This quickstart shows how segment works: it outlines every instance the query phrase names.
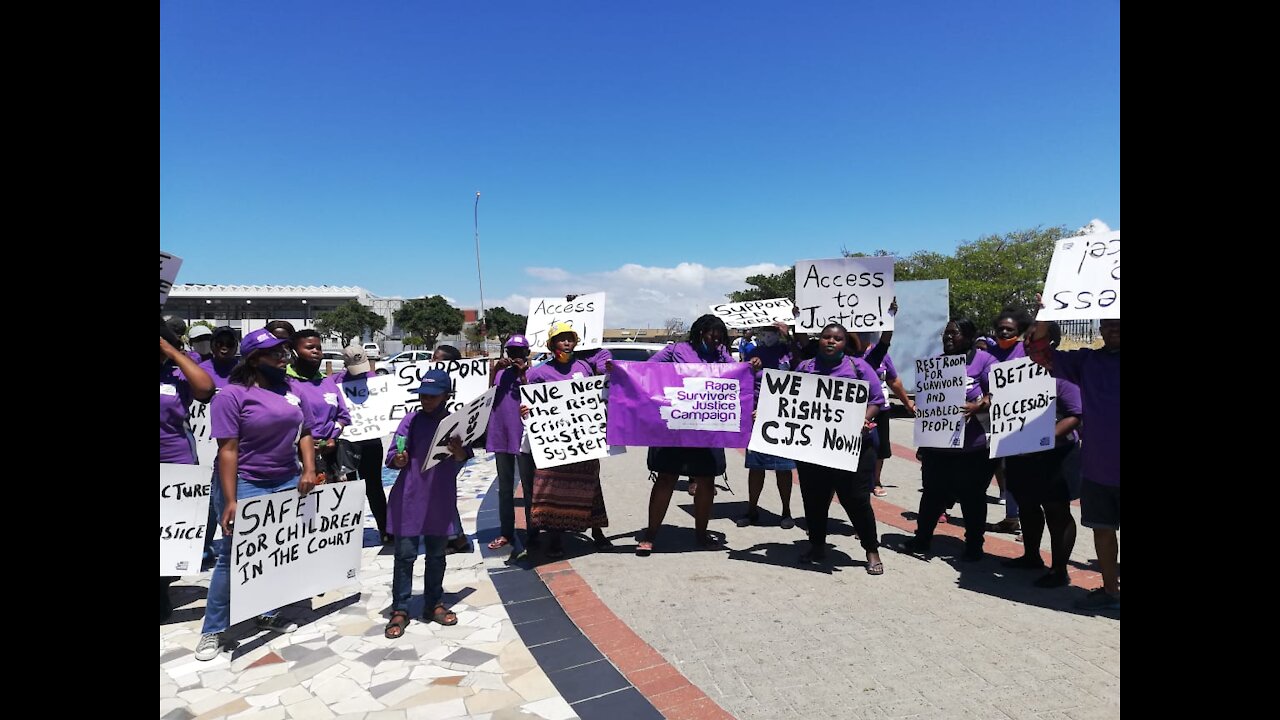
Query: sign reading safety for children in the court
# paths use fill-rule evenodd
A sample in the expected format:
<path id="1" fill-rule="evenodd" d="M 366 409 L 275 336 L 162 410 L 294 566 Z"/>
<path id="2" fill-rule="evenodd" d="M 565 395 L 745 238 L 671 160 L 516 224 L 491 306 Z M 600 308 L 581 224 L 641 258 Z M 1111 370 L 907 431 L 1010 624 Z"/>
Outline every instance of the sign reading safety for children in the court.
<path id="1" fill-rule="evenodd" d="M 160 576 L 182 576 L 200 572 L 210 500 L 211 474 L 209 467 L 160 463 Z"/>
<path id="2" fill-rule="evenodd" d="M 991 428 L 989 436 L 990 458 L 996 458 L 1046 451 L 1054 447 L 1056 416 L 1056 382 L 1047 371 L 1029 358 L 1020 358 L 991 365 L 989 378 L 992 397 L 990 409 Z"/>
<path id="3" fill-rule="evenodd" d="M 234 624 L 293 602 L 357 582 L 361 559 L 365 492 L 363 481 L 318 484 L 306 497 L 292 489 L 238 501 L 231 540 L 230 597 L 230 623 Z"/>
<path id="4" fill-rule="evenodd" d="M 534 353 L 545 350 L 551 324 L 555 322 L 565 322 L 572 326 L 579 337 L 578 350 L 598 348 L 602 345 L 604 321 L 605 292 L 578 295 L 571 302 L 563 298 L 531 298 L 525 334 Z"/>
<path id="5" fill-rule="evenodd" d="M 803 373 L 765 369 L 749 450 L 844 470 L 852 470 L 857 467 L 862 447 L 862 433 L 869 397 L 869 385 L 865 381 Z"/>
<path id="6" fill-rule="evenodd" d="M 917 410 L 914 422 L 914 442 L 917 447 L 960 448 L 963 444 L 965 418 L 963 413 L 966 402 L 966 355 L 943 355 L 933 358 L 916 360 L 916 392 L 915 401 Z"/>
<path id="7" fill-rule="evenodd" d="M 794 314 L 794 303 L 785 297 L 775 299 L 751 301 L 735 303 L 722 303 L 711 306 L 711 313 L 722 319 L 728 328 L 741 329 L 768 326 L 780 322 L 794 325 L 796 321 Z"/>
<path id="8" fill-rule="evenodd" d="M 403 392 L 392 391 L 394 378 L 390 376 L 379 376 L 372 379 L 364 377 L 342 382 L 342 389 L 351 418 L 351 424 L 342 431 L 341 439 L 355 441 L 380 438 L 395 432 L 407 411 L 399 413 L 393 411 L 404 400 Z"/>
<path id="9" fill-rule="evenodd" d="M 894 319 L 890 307 L 894 299 L 894 257 L 851 257 L 834 259 L 797 261 L 795 274 L 796 304 L 799 310 L 796 325 L 798 331 L 817 334 L 829 323 L 840 323 L 850 332 L 894 330 Z"/>
<path id="10" fill-rule="evenodd" d="M 1042 297 L 1043 308 L 1037 314 L 1037 320 L 1098 319 L 1120 319 L 1120 232 L 1116 231 L 1062 239 L 1058 241 L 1048 272 Z"/>
<path id="11" fill-rule="evenodd" d="M 425 471 L 451 456 L 448 446 L 450 437 L 459 436 L 464 447 L 476 441 L 486 430 L 497 388 L 491 388 L 485 393 L 469 402 L 457 411 L 451 414 L 440 423 L 433 439 L 433 449 L 424 462 L 422 470 Z"/>
<path id="12" fill-rule="evenodd" d="M 546 383 L 521 385 L 522 404 L 529 408 L 529 414 L 523 420 L 536 467 L 541 469 L 607 457 L 610 453 L 606 440 L 607 420 L 606 406 L 602 395 L 607 383 L 604 375 Z"/>

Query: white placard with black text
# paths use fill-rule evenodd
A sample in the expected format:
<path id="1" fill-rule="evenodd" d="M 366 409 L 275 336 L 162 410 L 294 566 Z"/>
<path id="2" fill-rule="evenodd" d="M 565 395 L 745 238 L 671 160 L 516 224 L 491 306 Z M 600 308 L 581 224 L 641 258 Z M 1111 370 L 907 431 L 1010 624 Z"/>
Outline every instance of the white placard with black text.
<path id="1" fill-rule="evenodd" d="M 989 383 L 992 396 L 989 410 L 991 423 L 988 439 L 991 459 L 1045 451 L 1054 448 L 1056 417 L 1056 382 L 1049 372 L 1029 358 L 1020 358 L 991 365 Z"/>
<path id="2" fill-rule="evenodd" d="M 889 311 L 894 298 L 894 257 L 850 257 L 844 258 L 798 261 L 795 267 L 796 304 L 799 310 L 796 320 L 796 331 L 818 334 L 828 323 L 840 323 L 850 332 L 894 330 L 894 317 Z"/>
<path id="3" fill-rule="evenodd" d="M 183 576 L 200 572 L 210 500 L 211 476 L 209 468 L 200 466 L 160 463 L 160 576 Z"/>
<path id="4" fill-rule="evenodd" d="M 1120 232 L 1115 231 L 1061 239 L 1056 245 L 1047 275 L 1042 300 L 1043 307 L 1036 316 L 1038 320 L 1099 319 L 1120 319 Z"/>
<path id="5" fill-rule="evenodd" d="M 965 419 L 963 413 L 966 402 L 966 355 L 943 355 L 936 357 L 916 360 L 916 375 L 915 402 L 917 410 L 914 422 L 914 442 L 916 447 L 959 448 L 963 446 Z"/>
<path id="6" fill-rule="evenodd" d="M 525 334 L 534 353 L 546 349 L 547 335 L 552 322 L 568 322 L 579 336 L 578 350 L 598 348 L 603 343 L 605 292 L 577 295 L 573 301 L 567 301 L 564 297 L 552 298 L 534 298 L 530 300 L 527 325 Z"/>
<path id="7" fill-rule="evenodd" d="M 760 395 L 748 450 L 843 470 L 853 470 L 857 468 L 862 449 L 862 434 L 869 396 L 869 385 L 866 381 L 813 374 L 764 369 Z"/>

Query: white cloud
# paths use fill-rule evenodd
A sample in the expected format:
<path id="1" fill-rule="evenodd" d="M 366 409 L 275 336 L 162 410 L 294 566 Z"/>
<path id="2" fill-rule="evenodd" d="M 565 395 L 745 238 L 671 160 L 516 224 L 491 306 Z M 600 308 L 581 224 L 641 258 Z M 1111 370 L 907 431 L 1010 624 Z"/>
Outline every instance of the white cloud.
<path id="1" fill-rule="evenodd" d="M 688 324 L 709 310 L 711 305 L 725 301 L 727 292 L 747 288 L 746 277 L 758 274 L 775 274 L 785 271 L 788 267 L 768 263 L 731 267 L 709 267 L 695 263 L 682 263 L 674 267 L 658 267 L 627 264 L 614 270 L 590 273 L 572 273 L 560 268 L 534 267 L 525 269 L 526 274 L 543 281 L 518 288 L 503 288 L 509 292 L 505 298 L 487 300 L 487 306 L 503 306 L 511 312 L 527 313 L 529 298 L 561 296 L 568 293 L 606 292 L 606 324 L 610 327 L 660 327 L 668 317 L 680 317 Z"/>

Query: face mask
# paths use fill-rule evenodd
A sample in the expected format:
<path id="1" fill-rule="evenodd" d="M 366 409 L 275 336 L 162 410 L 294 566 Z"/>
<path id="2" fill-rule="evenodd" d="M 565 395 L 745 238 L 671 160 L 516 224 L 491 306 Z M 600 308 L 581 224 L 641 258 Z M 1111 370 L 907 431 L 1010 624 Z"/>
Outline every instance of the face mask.
<path id="1" fill-rule="evenodd" d="M 1020 341 L 1017 337 L 1006 339 L 998 339 L 997 344 L 1000 348 L 1006 350 L 1010 349 Z"/>
<path id="2" fill-rule="evenodd" d="M 779 341 L 779 336 L 775 333 L 768 333 L 760 336 L 758 341 L 761 346 L 768 347 L 774 347 Z"/>
<path id="3" fill-rule="evenodd" d="M 212 354 L 212 346 L 210 341 L 195 341 L 193 344 L 193 351 L 203 356 Z"/>
<path id="4" fill-rule="evenodd" d="M 711 348 L 705 340 L 701 340 L 699 344 L 699 351 L 703 354 L 707 354 L 711 352 Z"/>
<path id="5" fill-rule="evenodd" d="M 555 351 L 555 355 L 557 362 L 564 363 L 568 363 L 572 358 L 572 354 L 570 353 L 559 351 Z"/>
<path id="6" fill-rule="evenodd" d="M 269 382 L 274 385 L 286 383 L 286 370 L 283 368 L 277 368 L 264 364 L 259 364 L 258 369 Z"/>

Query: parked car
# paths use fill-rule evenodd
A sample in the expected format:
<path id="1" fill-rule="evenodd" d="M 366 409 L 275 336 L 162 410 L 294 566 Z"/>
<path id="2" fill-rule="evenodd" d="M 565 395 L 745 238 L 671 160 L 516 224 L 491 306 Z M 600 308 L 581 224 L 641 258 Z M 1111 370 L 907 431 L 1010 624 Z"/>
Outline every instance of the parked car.
<path id="1" fill-rule="evenodd" d="M 369 342 L 371 343 L 363 343 L 363 348 L 367 357 L 373 360 L 381 360 L 379 346 L 375 343 Z"/>
<path id="2" fill-rule="evenodd" d="M 652 356 L 667 346 L 661 343 L 606 342 L 602 344 L 603 348 L 609 351 L 615 360 L 630 361 L 646 361 Z M 550 353 L 544 351 L 532 357 L 531 366 L 535 366 L 543 363 L 550 359 Z"/>
<path id="3" fill-rule="evenodd" d="M 326 376 L 343 370 L 345 366 L 344 353 L 331 351 L 323 351 L 320 367 L 321 373 Z"/>
<path id="4" fill-rule="evenodd" d="M 384 361 L 379 361 L 374 373 L 379 375 L 394 374 L 399 365 L 430 360 L 433 352 L 425 350 L 405 350 L 394 355 Z"/>

